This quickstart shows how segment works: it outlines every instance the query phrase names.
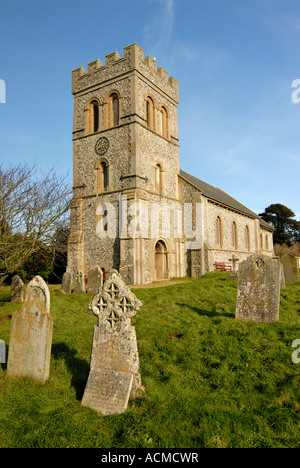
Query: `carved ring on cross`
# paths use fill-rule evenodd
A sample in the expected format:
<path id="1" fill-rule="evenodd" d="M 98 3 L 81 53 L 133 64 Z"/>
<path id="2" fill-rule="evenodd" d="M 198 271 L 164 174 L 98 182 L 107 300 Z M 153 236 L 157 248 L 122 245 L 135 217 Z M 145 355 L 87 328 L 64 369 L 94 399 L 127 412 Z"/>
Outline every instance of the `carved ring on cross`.
<path id="1" fill-rule="evenodd" d="M 90 308 L 94 314 L 95 315 L 101 319 L 104 317 L 108 308 L 109 303 L 111 299 L 109 294 L 104 292 L 105 293 L 97 294 L 92 298 L 90 305 Z"/>

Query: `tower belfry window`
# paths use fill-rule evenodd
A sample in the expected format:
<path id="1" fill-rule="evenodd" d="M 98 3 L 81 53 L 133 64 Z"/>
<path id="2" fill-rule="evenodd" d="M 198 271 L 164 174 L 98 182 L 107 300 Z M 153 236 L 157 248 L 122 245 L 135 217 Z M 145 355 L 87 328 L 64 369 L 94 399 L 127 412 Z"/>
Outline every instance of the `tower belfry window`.
<path id="1" fill-rule="evenodd" d="M 118 95 L 115 93 L 114 92 L 111 96 L 112 101 L 113 119 L 113 125 L 115 126 L 119 124 L 119 102 Z"/>
<path id="2" fill-rule="evenodd" d="M 109 128 L 119 125 L 120 117 L 120 95 L 117 91 L 112 91 L 107 95 L 105 100 L 106 108 L 106 127 Z"/>
<path id="3" fill-rule="evenodd" d="M 147 125 L 149 129 L 155 130 L 155 105 L 153 99 L 149 96 L 147 96 L 146 101 L 146 113 Z"/>
<path id="4" fill-rule="evenodd" d="M 92 109 L 92 130 L 94 133 L 98 131 L 99 127 L 99 111 L 98 102 L 96 101 L 92 101 L 91 105 Z"/>
<path id="5" fill-rule="evenodd" d="M 161 135 L 165 137 L 166 138 L 168 138 L 168 114 L 167 110 L 165 106 L 161 106 L 160 111 L 160 129 Z"/>

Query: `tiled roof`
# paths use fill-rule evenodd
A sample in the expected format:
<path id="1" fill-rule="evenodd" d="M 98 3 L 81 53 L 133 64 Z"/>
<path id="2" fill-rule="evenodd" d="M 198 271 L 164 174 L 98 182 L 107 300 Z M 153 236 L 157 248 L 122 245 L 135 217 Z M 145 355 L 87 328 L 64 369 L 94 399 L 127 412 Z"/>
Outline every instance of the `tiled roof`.
<path id="1" fill-rule="evenodd" d="M 211 200 L 219 203 L 233 209 L 237 211 L 245 214 L 253 218 L 253 217 L 259 219 L 262 227 L 273 230 L 273 227 L 258 216 L 257 214 L 250 210 L 239 202 L 226 193 L 220 189 L 213 186 L 197 178 L 182 170 L 180 170 L 180 176 L 192 184 L 200 190 L 204 196 Z"/>

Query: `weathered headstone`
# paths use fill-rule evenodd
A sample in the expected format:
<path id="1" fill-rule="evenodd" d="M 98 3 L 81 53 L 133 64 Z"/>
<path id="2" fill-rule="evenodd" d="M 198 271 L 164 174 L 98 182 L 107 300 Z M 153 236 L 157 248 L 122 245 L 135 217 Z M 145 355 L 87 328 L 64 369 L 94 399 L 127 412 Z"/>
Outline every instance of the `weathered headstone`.
<path id="1" fill-rule="evenodd" d="M 275 256 L 270 258 L 274 259 L 273 260 L 278 262 L 280 266 L 280 289 L 285 291 L 286 287 L 284 272 L 283 265 L 281 264 L 280 259 L 278 256 Z"/>
<path id="2" fill-rule="evenodd" d="M 103 284 L 103 273 L 97 264 L 96 266 L 90 268 L 88 272 L 87 281 L 87 293 L 90 294 L 96 294 L 102 286 Z"/>
<path id="3" fill-rule="evenodd" d="M 29 283 L 26 289 L 25 296 L 25 302 L 30 302 L 35 300 L 40 302 L 44 305 L 45 309 L 48 314 L 50 313 L 50 295 L 48 287 L 44 280 L 39 276 L 35 276 Z"/>
<path id="4" fill-rule="evenodd" d="M 98 318 L 98 326 L 94 327 L 92 351 L 89 376 L 81 404 L 87 406 L 105 415 L 122 413 L 127 408 L 129 397 L 135 398 L 139 396 L 143 390 L 140 373 L 137 343 L 135 329 L 131 324 L 131 319 L 136 313 L 142 304 L 125 284 L 116 270 L 111 270 L 101 290 L 90 300 L 89 307 Z"/>
<path id="5" fill-rule="evenodd" d="M 282 263 L 284 271 L 285 279 L 286 283 L 298 283 L 299 279 L 298 278 L 298 268 L 297 261 L 296 257 L 287 252 L 280 256 L 280 262 Z"/>
<path id="6" fill-rule="evenodd" d="M 266 257 L 258 256 L 251 256 L 240 264 L 238 275 L 237 297 L 236 306 L 236 319 L 248 322 L 265 322 L 269 323 L 277 321 L 279 318 L 280 292 L 280 287 L 281 275 L 279 262 Z"/>
<path id="7" fill-rule="evenodd" d="M 62 280 L 61 293 L 66 294 L 71 294 L 72 288 L 72 275 L 70 272 L 66 271 L 63 275 Z"/>
<path id="8" fill-rule="evenodd" d="M 11 302 L 23 302 L 24 298 L 24 284 L 22 280 L 18 275 L 14 275 L 12 279 L 11 286 Z"/>
<path id="9" fill-rule="evenodd" d="M 82 271 L 77 271 L 74 282 L 74 291 L 72 292 L 76 293 L 85 294 L 85 288 L 84 275 Z"/>
<path id="10" fill-rule="evenodd" d="M 50 315 L 49 310 L 50 309 L 49 292 L 47 285 L 42 283 L 40 277 L 35 277 L 26 289 L 25 301 L 20 308 L 12 316 L 9 346 L 7 369 L 7 375 L 11 377 L 29 377 L 41 383 L 46 382 L 49 377 L 51 349 L 53 328 L 53 319 Z"/>

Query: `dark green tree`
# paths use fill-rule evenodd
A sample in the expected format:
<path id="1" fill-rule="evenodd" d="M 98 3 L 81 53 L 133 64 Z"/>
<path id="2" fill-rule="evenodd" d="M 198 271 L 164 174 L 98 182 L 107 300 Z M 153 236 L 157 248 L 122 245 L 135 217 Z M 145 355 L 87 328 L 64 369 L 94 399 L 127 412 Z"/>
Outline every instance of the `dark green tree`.
<path id="1" fill-rule="evenodd" d="M 272 204 L 265 209 L 264 213 L 259 214 L 260 217 L 274 227 L 274 244 L 285 244 L 288 246 L 300 241 L 300 222 L 294 219 L 295 214 L 292 210 L 285 206 L 281 204 L 277 203 L 278 204 Z"/>

